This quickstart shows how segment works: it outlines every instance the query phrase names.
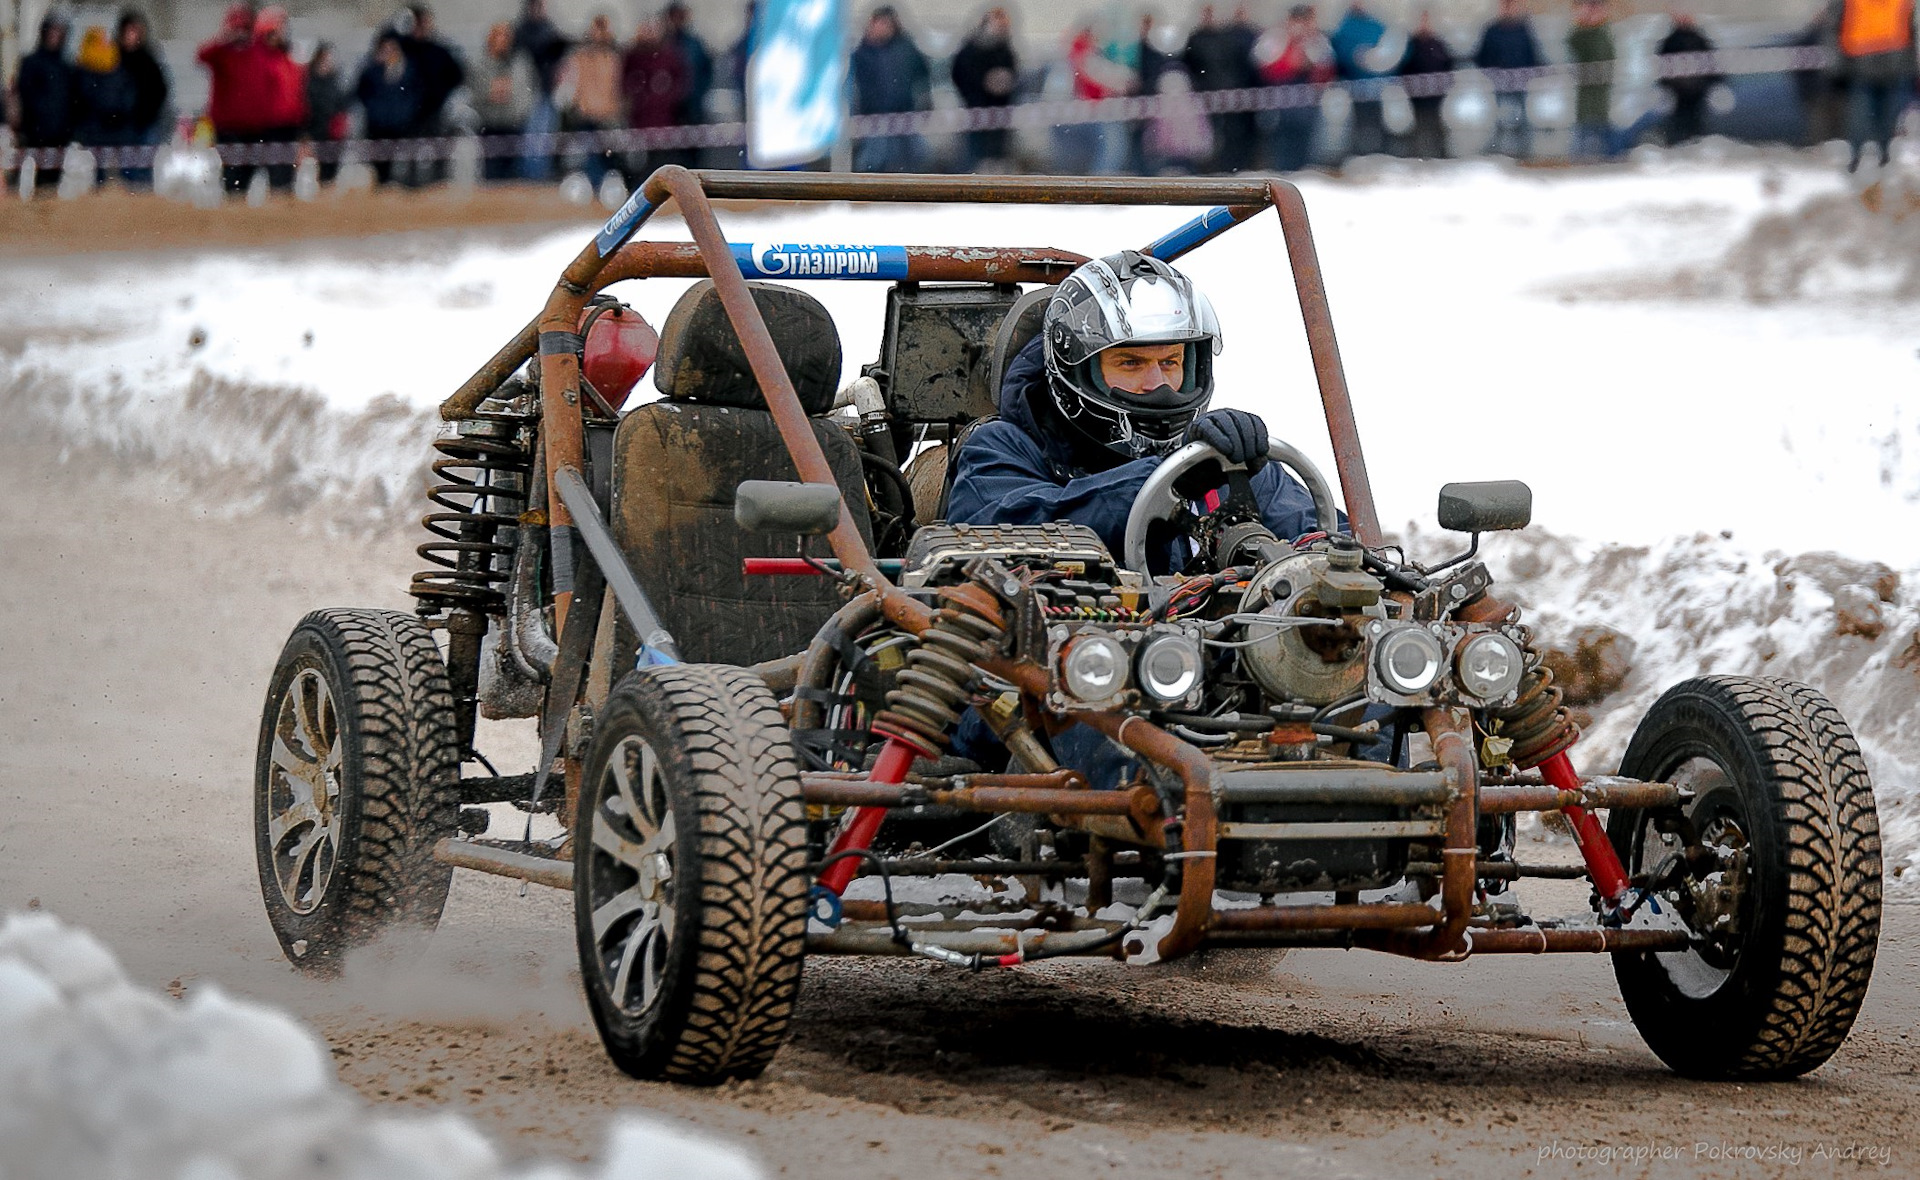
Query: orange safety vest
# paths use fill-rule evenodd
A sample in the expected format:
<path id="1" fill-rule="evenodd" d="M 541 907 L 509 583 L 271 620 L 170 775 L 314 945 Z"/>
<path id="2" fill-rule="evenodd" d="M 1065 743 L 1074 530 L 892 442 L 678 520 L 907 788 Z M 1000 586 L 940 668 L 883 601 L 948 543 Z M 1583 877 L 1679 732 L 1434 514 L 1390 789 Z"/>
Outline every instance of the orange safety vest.
<path id="1" fill-rule="evenodd" d="M 1858 57 L 1907 49 L 1912 44 L 1914 0 L 1845 0 L 1839 35 L 1840 48 L 1847 57 Z"/>

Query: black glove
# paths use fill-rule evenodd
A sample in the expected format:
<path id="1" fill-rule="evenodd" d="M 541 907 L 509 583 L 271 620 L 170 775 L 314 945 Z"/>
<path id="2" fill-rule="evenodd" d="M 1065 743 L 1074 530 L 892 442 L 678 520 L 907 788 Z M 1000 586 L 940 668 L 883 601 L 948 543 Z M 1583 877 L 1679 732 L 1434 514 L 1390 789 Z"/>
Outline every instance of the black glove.
<path id="1" fill-rule="evenodd" d="M 1250 476 L 1259 470 L 1267 460 L 1269 437 L 1266 425 L 1258 416 L 1242 410 L 1216 409 L 1197 417 L 1190 426 L 1187 435 L 1188 442 L 1203 442 L 1213 447 L 1227 464 L 1243 464 Z M 1186 499 L 1195 499 L 1222 485 L 1227 476 L 1220 463 L 1208 461 L 1198 464 L 1175 482 L 1175 491 Z"/>

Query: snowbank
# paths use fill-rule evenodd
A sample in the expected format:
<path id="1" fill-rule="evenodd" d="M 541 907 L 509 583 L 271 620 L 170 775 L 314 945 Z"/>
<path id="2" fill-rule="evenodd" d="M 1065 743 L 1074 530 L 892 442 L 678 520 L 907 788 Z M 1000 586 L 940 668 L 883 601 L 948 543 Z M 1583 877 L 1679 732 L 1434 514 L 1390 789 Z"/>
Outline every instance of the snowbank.
<path id="1" fill-rule="evenodd" d="M 694 1180 L 756 1180 L 764 1173 L 748 1155 L 664 1120 L 627 1116 L 615 1123 L 601 1167 L 587 1172 L 550 1165 L 511 1169 L 472 1124 L 453 1114 L 407 1119 L 377 1115 L 336 1079 L 327 1049 L 307 1028 L 285 1015 L 205 988 L 180 1003 L 132 985 L 108 950 L 91 936 L 42 913 L 15 913 L 0 924 L 0 1174 L 8 1180 L 96 1177 L 102 1180 L 381 1180 L 401 1176 L 423 1180 L 546 1180 L 684 1177 Z"/>

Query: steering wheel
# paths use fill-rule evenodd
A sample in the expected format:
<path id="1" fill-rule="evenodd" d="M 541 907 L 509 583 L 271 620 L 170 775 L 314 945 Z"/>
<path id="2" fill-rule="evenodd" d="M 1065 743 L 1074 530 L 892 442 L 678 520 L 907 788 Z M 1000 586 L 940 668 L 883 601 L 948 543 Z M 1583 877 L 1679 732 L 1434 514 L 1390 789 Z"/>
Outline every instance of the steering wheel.
<path id="1" fill-rule="evenodd" d="M 1207 443 L 1196 441 L 1183 445 L 1157 467 L 1142 486 L 1131 507 L 1125 528 L 1122 560 L 1125 567 L 1145 575 L 1149 572 L 1145 546 L 1150 525 L 1171 520 L 1185 502 L 1174 489 L 1175 482 L 1185 473 L 1205 461 L 1222 462 L 1221 454 Z M 1292 445 L 1273 439 L 1268 448 L 1268 458 L 1289 468 L 1300 477 L 1314 501 L 1319 528 L 1329 533 L 1338 532 L 1338 515 L 1330 485 L 1314 463 Z M 1240 470 L 1236 465 L 1227 465 L 1229 470 Z"/>

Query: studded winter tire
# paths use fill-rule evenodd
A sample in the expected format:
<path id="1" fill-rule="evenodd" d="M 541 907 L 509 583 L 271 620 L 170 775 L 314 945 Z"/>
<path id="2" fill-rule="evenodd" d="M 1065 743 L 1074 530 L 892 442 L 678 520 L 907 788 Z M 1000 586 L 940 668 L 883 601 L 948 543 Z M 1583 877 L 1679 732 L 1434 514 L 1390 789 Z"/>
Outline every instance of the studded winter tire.
<path id="1" fill-rule="evenodd" d="M 1686 951 L 1617 954 L 1614 967 L 1629 1013 L 1653 1052 L 1683 1076 L 1722 1079 L 1777 1079 L 1801 1075 L 1825 1063 L 1845 1040 L 1867 991 L 1877 947 L 1881 899 L 1880 835 L 1871 782 L 1857 743 L 1838 711 L 1815 689 L 1786 680 L 1717 676 L 1683 682 L 1662 695 L 1636 730 L 1623 763 L 1623 774 L 1644 780 L 1676 783 L 1694 792 L 1680 814 L 1614 811 L 1608 832 L 1631 873 L 1652 873 L 1665 883 L 1654 898 L 1687 921 L 1695 940 Z"/>
<path id="2" fill-rule="evenodd" d="M 576 933 L 586 995 L 605 1047 L 618 1067 L 639 1078 L 708 1085 L 761 1074 L 784 1040 L 800 985 L 807 911 L 806 818 L 791 739 L 775 700 L 759 679 L 743 669 L 716 664 L 640 668 L 615 687 L 598 718 L 586 762 L 574 831 Z"/>
<path id="3" fill-rule="evenodd" d="M 258 871 L 268 917 L 290 961 L 315 975 L 337 972 L 347 952 L 390 933 L 430 930 L 438 921 L 449 890 L 451 869 L 432 860 L 433 845 L 458 827 L 458 767 L 452 696 L 442 659 L 429 629 L 410 614 L 370 609 L 325 609 L 306 616 L 290 636 L 273 674 L 262 719 L 256 762 L 254 824 Z"/>

